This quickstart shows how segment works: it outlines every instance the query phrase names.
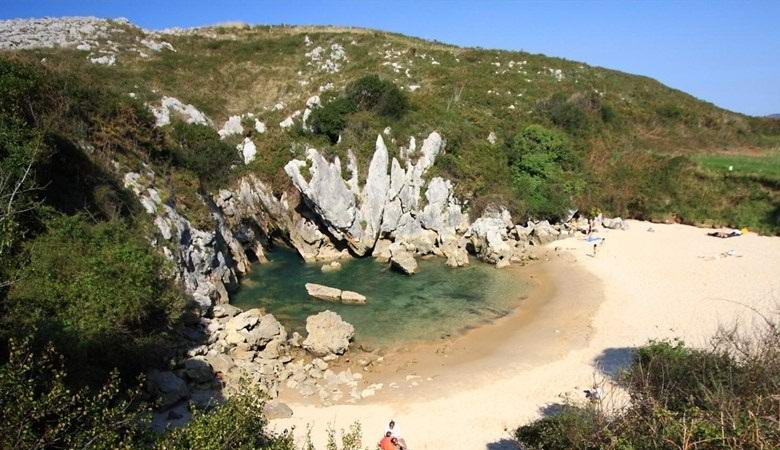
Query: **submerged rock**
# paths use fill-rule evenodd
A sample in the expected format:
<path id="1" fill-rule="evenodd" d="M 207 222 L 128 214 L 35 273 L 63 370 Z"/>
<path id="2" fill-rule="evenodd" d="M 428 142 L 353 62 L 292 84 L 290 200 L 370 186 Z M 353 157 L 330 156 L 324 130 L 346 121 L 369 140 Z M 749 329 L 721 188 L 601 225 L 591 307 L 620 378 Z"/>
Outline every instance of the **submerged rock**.
<path id="1" fill-rule="evenodd" d="M 307 336 L 303 343 L 303 347 L 308 351 L 316 356 L 322 357 L 331 354 L 340 355 L 347 351 L 349 344 L 355 333 L 354 327 L 350 324 L 344 321 L 337 313 L 327 310 L 316 315 L 308 317 L 306 323 Z"/>
<path id="2" fill-rule="evenodd" d="M 327 264 L 323 264 L 322 268 L 321 266 L 321 271 L 324 273 L 334 272 L 338 271 L 342 269 L 342 264 L 337 261 L 331 261 L 331 262 Z"/>

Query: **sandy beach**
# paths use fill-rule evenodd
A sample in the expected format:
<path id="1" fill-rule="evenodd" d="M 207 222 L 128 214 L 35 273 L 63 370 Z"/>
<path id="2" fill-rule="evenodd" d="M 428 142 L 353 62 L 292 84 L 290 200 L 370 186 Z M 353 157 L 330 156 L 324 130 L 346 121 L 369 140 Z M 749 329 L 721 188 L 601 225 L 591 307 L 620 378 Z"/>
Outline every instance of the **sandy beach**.
<path id="1" fill-rule="evenodd" d="M 277 431 L 294 426 L 298 436 L 303 436 L 310 423 L 315 444 L 324 445 L 326 428 L 345 429 L 356 420 L 362 424 L 364 444 L 373 448 L 390 417 L 396 419 L 410 448 L 415 450 L 452 448 L 497 450 L 511 448 L 509 431 L 534 418 L 567 396 L 582 399 L 582 389 L 597 381 L 602 381 L 630 359 L 630 349 L 656 338 L 681 338 L 691 345 L 705 345 L 719 325 L 729 326 L 738 321 L 748 327 L 758 320 L 753 309 L 764 312 L 775 311 L 780 303 L 780 238 L 749 235 L 723 240 L 707 236 L 709 230 L 682 225 L 664 225 L 630 220 L 628 231 L 606 230 L 598 234 L 607 239 L 595 257 L 586 241 L 574 238 L 550 243 L 543 260 L 529 267 L 500 270 L 516 270 L 532 278 L 536 285 L 528 299 L 512 315 L 445 341 L 403 348 L 386 354 L 381 369 L 365 374 L 367 382 L 385 385 L 376 395 L 353 405 L 316 406 L 286 399 L 294 411 L 294 417 L 271 422 Z"/>

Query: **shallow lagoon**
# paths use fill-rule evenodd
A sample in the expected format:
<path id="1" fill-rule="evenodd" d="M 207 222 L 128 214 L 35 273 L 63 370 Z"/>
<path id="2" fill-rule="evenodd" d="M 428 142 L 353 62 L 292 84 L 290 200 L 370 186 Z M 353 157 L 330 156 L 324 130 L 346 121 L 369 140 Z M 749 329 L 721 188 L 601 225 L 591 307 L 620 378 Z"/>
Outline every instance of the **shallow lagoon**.
<path id="1" fill-rule="evenodd" d="M 276 249 L 268 254 L 270 263 L 254 265 L 252 271 L 243 279 L 241 289 L 233 296 L 232 303 L 242 308 L 262 307 L 277 317 L 288 329 L 304 333 L 306 317 L 328 309 L 336 312 L 356 327 L 356 341 L 376 345 L 392 345 L 410 341 L 438 339 L 493 320 L 511 312 L 528 292 L 530 283 L 512 269 L 499 269 L 472 259 L 470 266 L 459 268 L 448 268 L 440 257 L 419 261 L 419 273 L 412 276 L 403 275 L 369 258 L 355 259 L 342 262 L 343 268 L 338 272 L 322 273 L 320 264 L 304 264 L 295 252 L 285 249 Z M 367 305 L 346 305 L 328 302 L 309 297 L 304 286 L 308 282 L 359 292 L 367 297 Z"/>

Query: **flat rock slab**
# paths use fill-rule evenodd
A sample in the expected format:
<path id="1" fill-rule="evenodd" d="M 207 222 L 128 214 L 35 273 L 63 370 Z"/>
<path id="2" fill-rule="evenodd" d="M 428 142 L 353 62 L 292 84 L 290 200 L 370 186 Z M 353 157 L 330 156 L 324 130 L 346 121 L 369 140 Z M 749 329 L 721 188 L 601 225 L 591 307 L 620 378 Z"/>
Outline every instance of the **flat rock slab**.
<path id="1" fill-rule="evenodd" d="M 356 292 L 344 290 L 341 294 L 341 302 L 347 304 L 366 304 L 366 297 L 363 295 Z"/>
<path id="2" fill-rule="evenodd" d="M 306 283 L 305 286 L 308 294 L 312 297 L 328 301 L 340 301 L 342 292 L 340 289 L 330 287 L 313 283 Z"/>
<path id="3" fill-rule="evenodd" d="M 313 283 L 306 283 L 305 286 L 307 291 L 310 296 L 319 299 L 332 302 L 340 302 L 346 304 L 366 304 L 366 297 L 356 292 L 339 289 Z"/>

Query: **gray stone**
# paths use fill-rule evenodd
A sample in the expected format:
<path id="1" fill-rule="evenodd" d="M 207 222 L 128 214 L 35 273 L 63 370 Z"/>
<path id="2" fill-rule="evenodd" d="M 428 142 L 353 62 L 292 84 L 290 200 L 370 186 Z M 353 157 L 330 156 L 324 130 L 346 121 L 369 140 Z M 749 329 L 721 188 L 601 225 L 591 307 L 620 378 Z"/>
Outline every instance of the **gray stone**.
<path id="1" fill-rule="evenodd" d="M 341 296 L 340 298 L 342 303 L 347 304 L 366 304 L 367 299 L 364 295 L 351 291 L 345 290 L 341 292 Z"/>
<path id="2" fill-rule="evenodd" d="M 161 407 L 166 408 L 171 406 L 189 396 L 189 390 L 185 381 L 170 371 L 161 371 L 154 369 L 147 374 L 147 383 L 150 391 L 159 397 Z"/>
<path id="3" fill-rule="evenodd" d="M 234 317 L 242 312 L 242 310 L 236 307 L 229 304 L 223 304 L 214 306 L 213 311 L 213 317 L 218 318 L 230 318 Z"/>
<path id="4" fill-rule="evenodd" d="M 282 419 L 289 418 L 293 416 L 293 411 L 287 404 L 277 401 L 266 402 L 263 407 L 263 411 L 265 418 L 269 420 Z"/>
<path id="5" fill-rule="evenodd" d="M 183 361 L 184 373 L 187 377 L 189 379 L 196 383 L 204 383 L 213 380 L 213 373 L 211 367 L 205 359 L 206 358 L 190 358 Z"/>

